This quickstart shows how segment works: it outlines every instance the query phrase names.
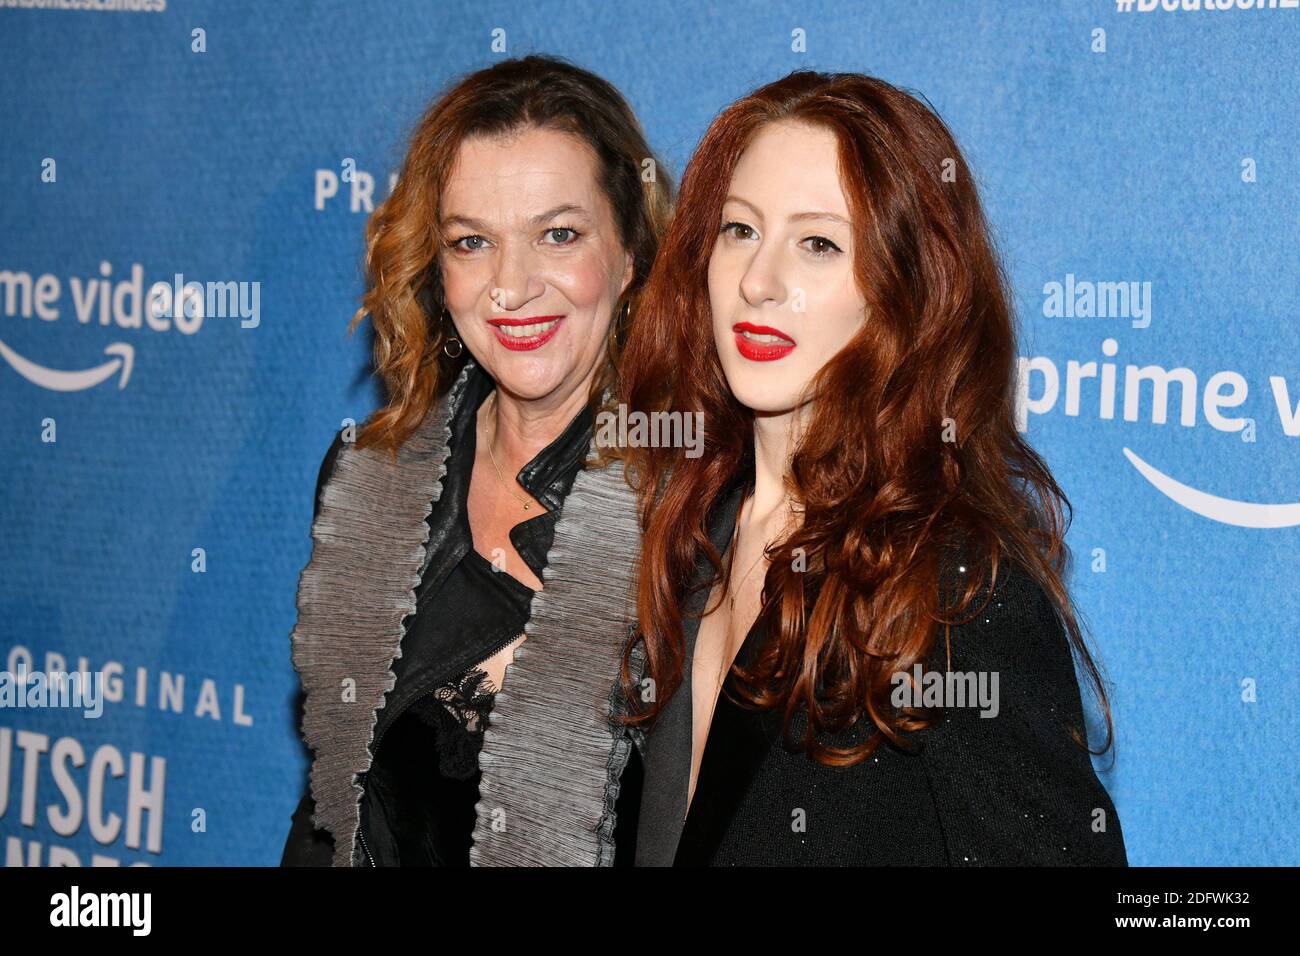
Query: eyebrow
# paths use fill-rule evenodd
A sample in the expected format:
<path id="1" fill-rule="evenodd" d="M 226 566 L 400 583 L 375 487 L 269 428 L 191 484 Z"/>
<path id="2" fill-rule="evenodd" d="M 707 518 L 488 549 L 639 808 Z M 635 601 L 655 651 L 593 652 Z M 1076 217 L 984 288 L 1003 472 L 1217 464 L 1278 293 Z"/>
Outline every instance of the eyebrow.
<path id="1" fill-rule="evenodd" d="M 852 225 L 848 219 L 828 211 L 820 210 L 814 210 L 793 214 L 787 218 L 790 222 L 820 219 L 834 221 L 848 226 Z M 755 205 L 735 195 L 728 195 L 724 201 L 731 201 L 748 207 L 761 217 L 761 213 Z"/>
<path id="2" fill-rule="evenodd" d="M 584 216 L 589 216 L 585 208 L 579 205 L 571 203 L 565 203 L 529 218 L 528 225 L 535 226 L 543 224 L 565 214 L 575 213 Z M 483 221 L 456 213 L 443 219 L 443 226 L 460 225 L 468 228 L 487 231 L 490 227 Z"/>

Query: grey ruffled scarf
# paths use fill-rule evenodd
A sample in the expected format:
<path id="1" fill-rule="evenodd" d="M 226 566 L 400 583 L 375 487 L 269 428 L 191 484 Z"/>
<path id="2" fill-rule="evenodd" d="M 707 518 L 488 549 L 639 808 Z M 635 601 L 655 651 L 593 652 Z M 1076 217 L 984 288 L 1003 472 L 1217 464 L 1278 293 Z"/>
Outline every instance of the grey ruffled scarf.
<path id="1" fill-rule="evenodd" d="M 633 493 L 625 482 L 621 466 L 579 471 L 556 524 L 542 591 L 535 596 L 525 634 L 496 697 L 480 755 L 482 773 L 470 865 L 612 865 L 614 849 L 615 803 L 632 742 L 610 718 L 624 707 L 616 686 L 623 644 L 635 631 L 635 569 L 641 543 Z M 297 594 L 298 621 L 292 633 L 292 658 L 306 694 L 302 734 L 314 757 L 310 773 L 315 825 L 334 835 L 334 866 L 363 865 L 358 838 L 362 789 L 355 779 L 369 769 L 376 712 L 396 680 L 392 671 L 425 562 L 430 508 L 440 498 L 452 421 L 470 371 L 468 364 L 444 400 L 435 403 L 414 435 L 399 450 L 395 464 L 388 453 L 344 445 L 322 494 L 311 559 L 302 573 Z M 632 665 L 640 670 L 640 646 Z"/>

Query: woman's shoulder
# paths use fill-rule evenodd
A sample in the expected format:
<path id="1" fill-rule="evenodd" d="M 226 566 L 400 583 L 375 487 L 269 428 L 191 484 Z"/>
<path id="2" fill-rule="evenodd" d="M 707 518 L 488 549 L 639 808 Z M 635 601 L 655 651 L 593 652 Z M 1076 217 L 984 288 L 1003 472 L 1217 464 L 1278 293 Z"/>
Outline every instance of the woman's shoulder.
<path id="1" fill-rule="evenodd" d="M 1118 816 L 1082 742 L 1087 732 L 1072 644 L 1055 601 L 1037 575 L 1021 562 L 999 560 L 996 578 L 972 564 L 952 568 L 956 576 L 975 572 L 985 579 L 969 611 L 980 611 L 964 624 L 939 630 L 929 667 L 943 673 L 942 692 L 965 687 L 967 700 L 944 700 L 938 720 L 920 734 L 925 742 L 921 754 L 954 863 L 1126 865 L 1126 856 Z"/>
<path id="2" fill-rule="evenodd" d="M 1075 648 L 1060 609 L 1039 577 L 1023 562 L 1002 558 L 994 574 L 990 564 L 956 563 L 951 570 L 956 579 L 973 573 L 980 584 L 971 603 L 961 614 L 948 617 L 962 623 L 940 626 L 925 665 L 927 671 L 941 675 L 946 686 L 957 683 L 986 689 L 993 701 L 991 711 L 1004 719 L 990 721 L 968 711 L 953 711 L 946 716 L 954 732 L 970 726 L 986 732 L 990 725 L 1063 724 L 1082 730 L 1085 719 Z"/>
<path id="3" fill-rule="evenodd" d="M 1013 667 L 1041 664 L 1046 657 L 1058 664 L 1072 659 L 1070 645 L 1059 607 L 1037 574 L 1022 561 L 1003 554 L 994 568 L 990 560 L 964 549 L 947 552 L 941 574 L 941 588 L 948 619 L 961 622 L 947 628 L 940 626 L 936 649 L 944 653 L 950 645 L 954 656 L 969 665 Z M 958 609 L 957 601 L 974 580 L 974 597 L 964 608 Z"/>
<path id="4" fill-rule="evenodd" d="M 422 427 L 435 419 L 444 406 L 449 406 L 454 416 L 454 424 L 461 424 L 468 420 L 477 408 L 484 392 L 492 387 L 491 380 L 476 362 L 467 361 L 444 392 L 425 412 Z M 335 473 L 339 457 L 346 446 L 354 443 L 359 426 L 349 420 L 334 436 L 319 466 L 316 487 L 314 512 L 318 515 L 321 507 L 321 494 Z M 379 455 L 375 461 L 385 461 L 387 456 Z M 465 401 L 467 393 L 471 400 Z"/>
<path id="5" fill-rule="evenodd" d="M 341 428 L 335 435 L 321 462 L 318 472 L 314 502 L 314 517 L 319 515 L 321 504 L 321 495 L 325 486 L 332 477 L 336 466 L 338 457 L 345 443 L 346 428 Z"/>

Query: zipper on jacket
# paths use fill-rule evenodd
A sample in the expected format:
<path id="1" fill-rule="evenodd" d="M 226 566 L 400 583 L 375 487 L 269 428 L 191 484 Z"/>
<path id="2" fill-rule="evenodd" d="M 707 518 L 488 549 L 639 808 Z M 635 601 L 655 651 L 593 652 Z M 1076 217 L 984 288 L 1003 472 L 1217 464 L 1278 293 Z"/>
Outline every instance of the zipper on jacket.
<path id="1" fill-rule="evenodd" d="M 431 684 L 431 689 L 412 698 L 394 715 L 371 745 L 372 763 L 379 751 L 379 745 L 389 730 L 411 706 L 437 691 L 447 679 L 455 675 L 450 674 L 440 677 Z M 513 634 L 491 649 L 479 662 L 467 666 L 465 670 L 475 669 L 490 660 L 493 656 L 518 638 L 520 634 Z M 364 826 L 358 825 L 358 837 L 367 859 L 372 867 L 377 867 L 364 838 Z M 368 798 L 369 770 L 365 775 L 365 782 L 362 786 Z"/>
<path id="2" fill-rule="evenodd" d="M 370 853 L 364 837 L 364 827 L 358 827 L 358 836 L 366 858 L 372 868 L 378 867 Z"/>

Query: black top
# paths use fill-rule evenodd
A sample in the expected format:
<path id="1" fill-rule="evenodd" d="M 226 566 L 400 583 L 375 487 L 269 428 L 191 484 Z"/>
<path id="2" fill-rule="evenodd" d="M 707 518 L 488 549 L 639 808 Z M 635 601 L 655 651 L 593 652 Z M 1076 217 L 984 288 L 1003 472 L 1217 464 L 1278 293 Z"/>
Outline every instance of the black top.
<path id="1" fill-rule="evenodd" d="M 829 768 L 783 746 L 780 714 L 742 707 L 730 673 L 717 700 L 690 808 L 686 815 L 691 749 L 690 666 L 699 617 L 685 617 L 686 677 L 646 738 L 645 774 L 637 852 L 637 865 L 1128 865 L 1118 815 L 1087 754 L 1066 735 L 1064 721 L 1082 727 L 1083 713 L 1069 644 L 1047 596 L 1024 568 L 1004 562 L 986 611 L 967 626 L 951 628 L 952 670 L 998 675 L 996 716 L 982 717 L 976 707 L 948 708 L 932 727 L 915 735 L 907 751 L 885 742 L 863 762 L 848 768 Z M 729 546 L 744 486 L 733 482 L 710 516 L 709 534 L 721 553 Z M 875 729 L 865 718 L 843 732 L 821 736 L 824 743 L 846 748 L 864 742 Z M 756 620 L 737 654 L 737 664 L 750 663 L 768 635 Z M 924 670 L 949 670 L 942 630 Z M 954 551 L 944 576 L 965 574 L 965 559 Z M 705 585 L 685 604 L 697 614 L 709 590 Z M 695 585 L 710 579 L 712 567 L 701 558 Z M 792 729 L 795 740 L 802 736 L 805 716 L 799 712 Z"/>
<path id="2" fill-rule="evenodd" d="M 362 807 L 363 848 L 377 865 L 467 866 L 481 774 L 477 760 L 495 692 L 477 666 L 524 633 L 535 592 L 473 549 L 467 509 L 470 476 L 476 451 L 476 413 L 493 389 L 491 378 L 475 366 L 452 424 L 443 494 L 427 518 L 431 529 L 447 528 L 432 547 L 416 596 L 417 606 L 392 666 L 397 681 L 379 711 L 372 746 L 374 760 L 366 778 Z M 542 578 L 560 509 L 590 445 L 592 415 L 585 407 L 557 438 L 519 471 L 517 481 L 549 509 L 522 520 L 510 530 L 511 543 L 535 575 Z M 445 648 L 478 647 L 479 659 L 466 669 L 448 660 Z"/>
<path id="3" fill-rule="evenodd" d="M 416 612 L 408 618 L 399 656 L 391 663 L 396 682 L 376 714 L 370 769 L 357 778 L 363 788 L 359 841 L 366 862 L 377 866 L 468 865 L 480 776 L 478 758 L 484 731 L 489 725 L 493 691 L 477 666 L 522 634 L 531 613 L 533 591 L 474 550 L 466 506 L 476 446 L 477 412 L 496 384 L 477 364 L 470 369 L 459 406 L 449 425 L 448 455 L 439 500 L 431 505 L 426 561 L 416 592 Z M 542 581 L 557 519 L 589 448 L 594 418 L 585 407 L 556 439 L 520 469 L 515 479 L 547 510 L 519 513 L 524 519 L 510 529 L 510 542 L 534 574 Z M 330 865 L 333 839 L 311 825 L 312 801 L 309 791 L 298 805 L 281 865 Z M 616 865 L 632 865 L 640 791 L 640 764 L 635 756 L 626 769 L 617 806 Z M 343 442 L 337 438 L 321 464 L 316 507 Z"/>

